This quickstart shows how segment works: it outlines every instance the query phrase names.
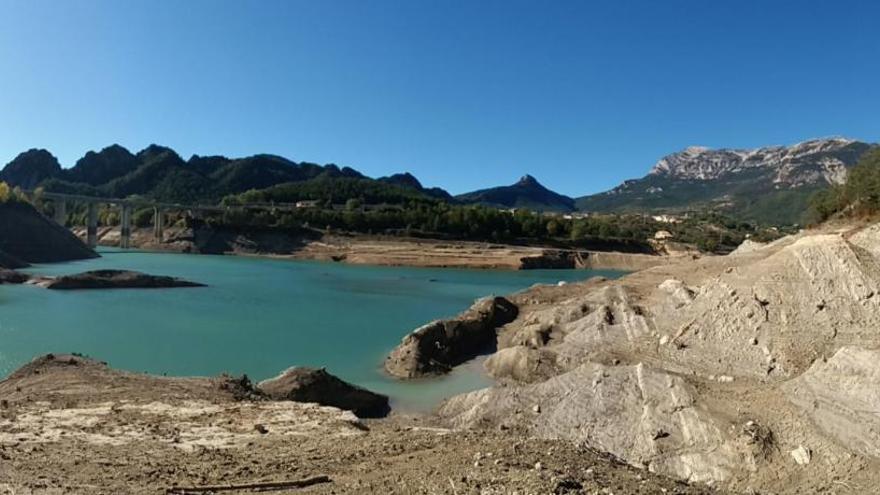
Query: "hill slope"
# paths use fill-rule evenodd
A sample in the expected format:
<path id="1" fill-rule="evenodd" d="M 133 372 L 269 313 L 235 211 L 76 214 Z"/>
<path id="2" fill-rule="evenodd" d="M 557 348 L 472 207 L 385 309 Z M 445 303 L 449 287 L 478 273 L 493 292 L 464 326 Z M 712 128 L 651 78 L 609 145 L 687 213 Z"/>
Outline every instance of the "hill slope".
<path id="1" fill-rule="evenodd" d="M 553 192 L 542 185 L 532 176 L 526 175 L 513 185 L 489 188 L 458 195 L 455 199 L 464 203 L 472 203 L 505 208 L 524 208 L 539 211 L 569 212 L 575 210 L 575 202 L 572 198 Z"/>
<path id="2" fill-rule="evenodd" d="M 584 211 L 607 212 L 642 211 L 677 211 L 705 208 L 717 208 L 744 219 L 778 223 L 796 223 L 800 221 L 810 195 L 830 184 L 842 184 L 849 168 L 855 165 L 861 155 L 873 146 L 867 143 L 840 138 L 812 140 L 790 146 L 777 146 L 746 150 L 691 147 L 663 158 L 641 179 L 629 180 L 608 192 L 577 198 L 577 207 Z"/>
<path id="3" fill-rule="evenodd" d="M 41 263 L 77 260 L 97 257 L 96 253 L 85 245 L 71 232 L 40 214 L 30 204 L 14 201 L 0 202 L 0 268 L 18 268 L 30 263 Z"/>

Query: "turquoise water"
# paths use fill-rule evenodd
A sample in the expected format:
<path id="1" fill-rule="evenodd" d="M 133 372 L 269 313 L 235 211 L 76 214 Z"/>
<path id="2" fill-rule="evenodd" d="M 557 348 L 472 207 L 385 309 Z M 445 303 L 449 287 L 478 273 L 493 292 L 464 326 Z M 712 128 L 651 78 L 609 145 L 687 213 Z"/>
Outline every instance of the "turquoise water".
<path id="1" fill-rule="evenodd" d="M 66 274 L 101 268 L 131 269 L 159 275 L 171 275 L 207 284 L 207 288 L 54 292 L 30 286 L 0 286 L 0 376 L 4 376 L 39 354 L 79 352 L 108 362 L 116 368 L 160 374 L 208 376 L 226 372 L 234 374 L 246 373 L 255 380 L 268 378 L 293 365 L 322 366 L 345 380 L 391 395 L 396 407 L 422 409 L 433 406 L 444 397 L 488 385 L 479 362 L 464 366 L 448 377 L 404 383 L 386 377 L 380 368 L 384 356 L 411 330 L 433 319 L 454 315 L 468 307 L 476 298 L 491 294 L 508 294 L 537 283 L 580 280 L 596 275 L 619 276 L 621 272 L 580 270 L 496 271 L 380 267 L 225 256 L 207 256 L 104 250 L 100 259 L 32 267 L 29 272 L 50 275 Z"/>

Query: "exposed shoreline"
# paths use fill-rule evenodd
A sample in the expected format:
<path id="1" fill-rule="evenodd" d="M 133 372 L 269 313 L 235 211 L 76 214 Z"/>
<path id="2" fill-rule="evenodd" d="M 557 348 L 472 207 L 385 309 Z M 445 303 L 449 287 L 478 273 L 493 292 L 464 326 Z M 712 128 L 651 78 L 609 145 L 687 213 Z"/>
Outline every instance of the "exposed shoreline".
<path id="1" fill-rule="evenodd" d="M 580 487 L 590 493 L 611 486 L 615 493 L 677 494 L 688 495 L 720 493 L 704 487 L 691 486 L 623 464 L 609 456 L 567 441 L 530 439 L 500 430 L 463 431 L 447 428 L 433 418 L 396 415 L 380 420 L 361 420 L 348 412 L 311 403 L 254 399 L 243 395 L 237 381 L 227 378 L 168 378 L 115 370 L 92 360 L 60 355 L 52 359 L 38 358 L 0 382 L 0 395 L 4 399 L 0 414 L 0 488 L 26 493 L 58 490 L 67 493 L 160 493 L 174 486 L 223 486 L 301 480 L 325 475 L 329 480 L 305 489 L 303 493 L 341 494 L 384 493 L 577 493 Z"/>
<path id="2" fill-rule="evenodd" d="M 878 358 L 876 329 L 880 316 L 880 225 L 858 225 L 802 233 L 765 245 L 749 244 L 730 255 L 691 260 L 689 256 L 613 280 L 598 278 L 562 285 L 538 285 L 509 297 L 519 314 L 497 330 L 497 348 L 484 365 L 498 385 L 445 400 L 435 414 L 414 417 L 395 414 L 384 420 L 354 423 L 334 410 L 289 403 L 235 402 L 216 390 L 217 380 L 154 377 L 83 366 L 61 366 L 0 381 L 8 402 L 0 412 L 0 456 L 15 460 L 12 471 L 23 480 L 45 463 L 65 466 L 65 482 L 92 483 L 106 472 L 77 469 L 63 461 L 76 442 L 87 442 L 86 463 L 95 455 L 124 460 L 112 465 L 113 483 L 146 486 L 187 482 L 215 483 L 255 479 L 245 465 L 281 476 L 287 461 L 309 466 L 298 478 L 329 473 L 334 484 L 315 491 L 358 492 L 425 491 L 424 479 L 446 494 L 449 472 L 465 491 L 522 489 L 543 493 L 557 491 L 560 484 L 599 489 L 613 485 L 615 493 L 664 493 L 670 476 L 698 484 L 674 486 L 677 493 L 717 492 L 715 487 L 740 491 L 757 489 L 789 494 L 812 490 L 863 492 L 880 481 L 876 416 L 862 413 L 877 408 Z M 644 470 L 619 464 L 605 465 L 587 445 Z M 321 462 L 312 463 L 289 444 L 306 444 Z M 142 472 L 142 465 L 172 465 L 170 473 Z M 23 445 L 26 457 L 4 453 Z M 378 484 L 362 485 L 369 475 Z M 597 470 L 607 479 L 596 481 Z"/>
<path id="3" fill-rule="evenodd" d="M 585 250 L 567 250 L 545 247 L 524 246 L 470 241 L 455 241 L 368 235 L 323 235 L 319 237 L 289 236 L 282 233 L 272 233 L 264 235 L 227 235 L 220 243 L 213 239 L 203 241 L 191 229 L 167 228 L 165 242 L 157 243 L 150 228 L 136 229 L 132 232 L 131 247 L 139 249 L 185 253 L 210 254 L 225 254 L 283 259 L 326 261 L 363 265 L 438 268 L 489 269 L 514 270 L 546 268 L 596 269 L 635 271 L 676 262 L 694 256 L 693 252 L 685 251 L 668 255 Z M 119 229 L 106 227 L 98 230 L 99 246 L 115 247 L 119 245 Z M 85 235 L 84 228 L 76 228 L 72 231 L 82 239 Z"/>

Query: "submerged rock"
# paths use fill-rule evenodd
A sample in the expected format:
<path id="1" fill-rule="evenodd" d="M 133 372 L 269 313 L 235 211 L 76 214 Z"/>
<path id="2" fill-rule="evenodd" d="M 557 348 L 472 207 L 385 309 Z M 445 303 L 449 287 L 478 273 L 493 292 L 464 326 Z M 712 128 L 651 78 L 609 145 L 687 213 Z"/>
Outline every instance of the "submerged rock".
<path id="1" fill-rule="evenodd" d="M 185 287 L 203 287 L 205 285 L 173 277 L 152 275 L 134 271 L 118 270 L 95 270 L 72 275 L 67 275 L 54 278 L 39 279 L 35 284 L 45 288 L 59 290 L 94 289 L 129 288 L 162 288 Z"/>
<path id="2" fill-rule="evenodd" d="M 480 300 L 464 313 L 452 319 L 434 321 L 417 329 L 405 337 L 386 359 L 385 368 L 388 373 L 399 378 L 412 378 L 434 374 L 446 373 L 453 367 L 475 357 L 493 346 L 496 340 L 496 329 L 516 319 L 518 312 L 518 307 L 503 297 L 494 297 Z"/>
<path id="3" fill-rule="evenodd" d="M 375 393 L 344 381 L 329 373 L 324 369 L 319 369 L 304 367 L 294 367 L 286 370 L 274 378 L 262 381 L 257 385 L 257 389 L 270 398 L 276 400 L 289 400 L 299 402 L 310 402 L 352 411 L 357 417 L 383 417 L 390 411 L 389 400 L 387 396 Z"/>

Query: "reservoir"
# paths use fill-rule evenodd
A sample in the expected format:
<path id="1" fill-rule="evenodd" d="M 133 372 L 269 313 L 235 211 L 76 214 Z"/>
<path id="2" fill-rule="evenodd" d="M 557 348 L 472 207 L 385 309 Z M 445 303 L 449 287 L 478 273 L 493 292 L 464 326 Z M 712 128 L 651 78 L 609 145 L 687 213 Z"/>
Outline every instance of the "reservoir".
<path id="1" fill-rule="evenodd" d="M 104 249 L 99 259 L 31 267 L 29 273 L 56 275 L 106 268 L 137 270 L 156 275 L 170 275 L 209 285 L 205 288 L 50 291 L 31 286 L 0 286 L 0 378 L 40 354 L 79 352 L 124 370 L 181 376 L 238 375 L 245 373 L 255 381 L 269 378 L 294 365 L 321 367 L 345 380 L 391 396 L 393 407 L 424 411 L 448 396 L 486 386 L 491 382 L 483 375 L 480 358 L 443 378 L 401 382 L 384 375 L 381 365 L 385 355 L 411 330 L 434 319 L 453 316 L 467 308 L 480 296 L 509 294 L 538 283 L 581 280 L 594 276 L 618 277 L 624 273 L 602 270 L 554 270 L 508 271 L 382 267 L 227 256 L 165 254 Z"/>

